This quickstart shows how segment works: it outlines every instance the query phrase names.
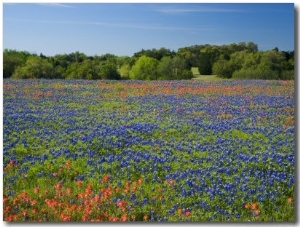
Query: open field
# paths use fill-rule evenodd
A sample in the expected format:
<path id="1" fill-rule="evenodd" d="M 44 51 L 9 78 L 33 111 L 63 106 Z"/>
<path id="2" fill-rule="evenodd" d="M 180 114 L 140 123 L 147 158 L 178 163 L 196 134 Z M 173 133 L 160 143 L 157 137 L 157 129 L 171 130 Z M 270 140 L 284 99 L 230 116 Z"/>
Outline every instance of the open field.
<path id="1" fill-rule="evenodd" d="M 221 80 L 223 79 L 216 76 L 218 75 L 201 75 L 199 72 L 197 67 L 192 67 L 191 70 L 193 74 L 193 78 L 194 76 L 193 80 L 211 81 L 217 80 Z"/>
<path id="2" fill-rule="evenodd" d="M 251 221 L 295 221 L 294 191 L 295 187 L 294 98 L 294 81 L 242 81 L 226 80 L 204 81 L 200 80 L 180 81 L 124 81 L 52 80 L 5 80 L 3 84 L 3 213 L 5 221 L 212 221 L 246 222 Z"/>

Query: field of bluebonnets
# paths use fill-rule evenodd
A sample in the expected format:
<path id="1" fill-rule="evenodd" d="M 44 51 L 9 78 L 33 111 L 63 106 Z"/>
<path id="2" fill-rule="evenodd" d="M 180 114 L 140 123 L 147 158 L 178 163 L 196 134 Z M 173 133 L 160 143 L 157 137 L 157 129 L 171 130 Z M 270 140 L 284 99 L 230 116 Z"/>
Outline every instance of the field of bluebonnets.
<path id="1" fill-rule="evenodd" d="M 234 81 L 230 80 L 205 82 L 197 81 L 158 81 L 154 82 L 136 81 L 38 80 L 3 80 L 3 215 L 5 221 L 190 221 L 295 221 L 294 189 L 295 185 L 294 169 L 295 165 L 294 120 L 294 81 Z"/>

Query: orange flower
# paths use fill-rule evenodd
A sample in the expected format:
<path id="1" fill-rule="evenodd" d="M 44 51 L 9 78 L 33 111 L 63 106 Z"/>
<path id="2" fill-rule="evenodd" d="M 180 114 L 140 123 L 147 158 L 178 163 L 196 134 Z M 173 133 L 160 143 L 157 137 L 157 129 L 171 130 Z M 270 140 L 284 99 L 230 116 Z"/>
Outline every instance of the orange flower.
<path id="1" fill-rule="evenodd" d="M 258 209 L 256 209 L 252 211 L 253 216 L 258 216 L 260 214 L 260 210 Z"/>
<path id="2" fill-rule="evenodd" d="M 9 198 L 4 195 L 3 202 L 6 203 L 10 200 L 7 199 Z"/>
<path id="3" fill-rule="evenodd" d="M 101 196 L 97 195 L 92 199 L 97 203 L 100 201 L 100 197 Z"/>
<path id="4" fill-rule="evenodd" d="M 143 180 L 141 177 L 139 180 L 138 178 L 138 183 L 141 184 L 142 184 Z"/>
<path id="5" fill-rule="evenodd" d="M 133 186 L 132 190 L 130 191 L 134 192 L 137 188 L 136 186 Z"/>
<path id="6" fill-rule="evenodd" d="M 61 220 L 64 221 L 71 221 L 71 216 L 67 215 L 63 215 L 65 216 L 61 216 Z"/>
<path id="7" fill-rule="evenodd" d="M 67 188 L 66 191 L 67 195 L 70 195 L 71 193 L 71 188 Z"/>
<path id="8" fill-rule="evenodd" d="M 121 220 L 122 221 L 127 221 L 128 219 L 127 218 L 127 214 L 126 213 L 122 215 Z"/>
<path id="9" fill-rule="evenodd" d="M 146 221 L 147 221 L 149 217 L 146 213 L 143 217 L 143 220 Z"/>
<path id="10" fill-rule="evenodd" d="M 34 205 L 38 203 L 36 202 L 38 201 L 35 200 L 31 201 L 31 206 L 35 206 Z"/>
<path id="11" fill-rule="evenodd" d="M 82 217 L 82 221 L 87 221 L 88 219 L 88 215 L 86 214 L 85 213 Z"/>
<path id="12" fill-rule="evenodd" d="M 106 173 L 103 177 L 101 182 L 104 183 L 108 182 L 109 179 L 109 175 L 107 174 Z"/>
<path id="13" fill-rule="evenodd" d="M 181 215 L 182 211 L 182 208 L 179 208 L 178 210 L 178 214 Z"/>
<path id="14" fill-rule="evenodd" d="M 76 197 L 81 199 L 85 197 L 84 196 L 83 193 L 79 193 L 79 195 L 78 193 Z"/>
<path id="15" fill-rule="evenodd" d="M 22 214 L 24 215 L 22 216 L 26 216 L 27 214 L 27 210 L 23 210 Z"/>
<path id="16" fill-rule="evenodd" d="M 80 187 L 83 185 L 83 182 L 81 181 L 77 181 L 76 184 L 79 188 Z"/>
<path id="17" fill-rule="evenodd" d="M 254 202 L 254 203 L 251 204 L 251 209 L 254 210 L 258 209 L 258 204 Z"/>
<path id="18" fill-rule="evenodd" d="M 66 165 L 67 169 L 70 169 L 71 167 L 71 163 L 68 159 L 68 161 L 66 161 Z"/>
<path id="19" fill-rule="evenodd" d="M 293 202 L 293 198 L 291 197 L 288 198 L 288 203 L 292 203 Z"/>
<path id="20" fill-rule="evenodd" d="M 35 187 L 34 189 L 34 193 L 37 194 L 39 191 L 39 187 Z"/>
<path id="21" fill-rule="evenodd" d="M 119 218 L 117 217 L 109 217 L 109 221 L 111 221 L 115 222 L 119 221 Z"/>

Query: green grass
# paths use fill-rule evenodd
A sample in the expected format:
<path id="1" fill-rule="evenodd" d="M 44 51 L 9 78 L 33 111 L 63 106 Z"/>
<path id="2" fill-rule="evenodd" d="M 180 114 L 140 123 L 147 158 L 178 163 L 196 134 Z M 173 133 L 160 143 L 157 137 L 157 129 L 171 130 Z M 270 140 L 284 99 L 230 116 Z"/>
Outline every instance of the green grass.
<path id="1" fill-rule="evenodd" d="M 221 80 L 223 79 L 216 76 L 218 75 L 201 75 L 199 72 L 197 67 L 193 67 L 191 68 L 193 75 L 193 79 L 196 80 L 211 81 L 217 80 Z"/>

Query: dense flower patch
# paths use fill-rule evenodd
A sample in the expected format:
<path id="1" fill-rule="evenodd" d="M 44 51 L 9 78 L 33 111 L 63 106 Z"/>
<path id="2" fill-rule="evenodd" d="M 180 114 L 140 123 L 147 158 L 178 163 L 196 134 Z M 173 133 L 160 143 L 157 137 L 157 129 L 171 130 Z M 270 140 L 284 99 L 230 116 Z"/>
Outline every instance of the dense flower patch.
<path id="1" fill-rule="evenodd" d="M 294 221 L 294 167 L 295 163 L 294 122 L 294 81 L 222 81 L 210 82 L 188 81 L 163 81 L 159 82 L 131 81 L 37 80 L 4 80 L 3 85 L 3 203 L 4 221 L 240 221 Z"/>

